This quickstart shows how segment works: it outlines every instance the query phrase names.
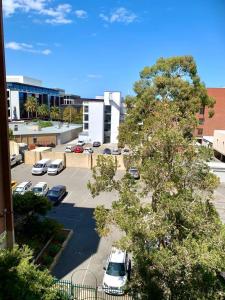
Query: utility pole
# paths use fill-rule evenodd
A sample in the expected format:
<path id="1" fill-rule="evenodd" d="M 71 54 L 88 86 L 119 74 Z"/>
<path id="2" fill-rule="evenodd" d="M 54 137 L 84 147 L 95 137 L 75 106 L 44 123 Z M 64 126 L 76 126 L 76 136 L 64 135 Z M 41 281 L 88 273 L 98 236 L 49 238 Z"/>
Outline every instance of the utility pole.
<path id="1" fill-rule="evenodd" d="M 12 249 L 14 244 L 14 231 L 13 208 L 12 204 L 11 181 L 10 156 L 9 153 L 9 143 L 8 120 L 8 113 L 6 81 L 5 63 L 4 46 L 3 20 L 3 13 L 2 0 L 0 0 L 0 118 L 1 122 L 0 129 L 0 236 L 3 237 L 6 233 L 6 248 Z"/>

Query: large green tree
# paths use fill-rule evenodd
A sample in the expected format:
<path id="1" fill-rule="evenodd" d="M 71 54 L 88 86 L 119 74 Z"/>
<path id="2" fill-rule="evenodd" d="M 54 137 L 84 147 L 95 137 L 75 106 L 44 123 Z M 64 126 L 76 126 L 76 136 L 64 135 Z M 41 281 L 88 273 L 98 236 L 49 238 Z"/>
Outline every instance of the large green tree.
<path id="1" fill-rule="evenodd" d="M 65 122 L 74 123 L 77 118 L 77 114 L 78 114 L 77 110 L 73 107 L 71 106 L 66 107 L 63 111 L 63 119 Z"/>
<path id="2" fill-rule="evenodd" d="M 50 116 L 52 120 L 59 120 L 61 115 L 61 111 L 59 107 L 53 106 L 52 106 L 50 110 Z"/>
<path id="3" fill-rule="evenodd" d="M 34 113 L 36 113 L 37 116 L 37 109 L 38 105 L 37 100 L 36 98 L 32 96 L 28 96 L 26 101 L 24 105 L 25 109 L 28 114 L 28 118 L 30 118 L 30 113 L 32 114 L 32 118 Z"/>
<path id="4" fill-rule="evenodd" d="M 131 291 L 136 294 L 140 294 L 140 299 L 225 299 L 225 287 L 219 278 L 220 272 L 225 270 L 225 231 L 213 204 L 213 192 L 220 181 L 211 173 L 205 162 L 212 154 L 206 149 L 196 147 L 192 134 L 197 124 L 196 114 L 201 106 L 213 107 L 214 100 L 208 97 L 206 88 L 198 76 L 196 65 L 192 57 L 186 56 L 166 59 L 161 58 L 151 67 L 146 67 L 140 74 L 140 80 L 135 83 L 134 89 L 136 96 L 127 98 L 127 113 L 124 123 L 120 126 L 119 139 L 121 144 L 125 145 L 131 149 L 131 155 L 127 159 L 127 167 L 134 166 L 138 167 L 141 174 L 141 181 L 136 181 L 126 173 L 120 181 L 115 177 L 117 166 L 116 162 L 111 158 L 99 157 L 96 166 L 93 171 L 93 180 L 87 184 L 93 196 L 97 195 L 102 191 L 110 191 L 114 189 L 118 191 L 118 200 L 113 202 L 111 211 L 102 206 L 96 208 L 95 215 L 99 235 L 108 235 L 112 225 L 117 225 L 123 234 L 117 245 L 132 252 L 134 265 L 130 285 Z"/>
<path id="5" fill-rule="evenodd" d="M 47 105 L 45 104 L 43 104 L 37 107 L 37 112 L 38 116 L 42 117 L 42 118 L 44 117 L 48 117 L 49 115 L 49 109 Z"/>

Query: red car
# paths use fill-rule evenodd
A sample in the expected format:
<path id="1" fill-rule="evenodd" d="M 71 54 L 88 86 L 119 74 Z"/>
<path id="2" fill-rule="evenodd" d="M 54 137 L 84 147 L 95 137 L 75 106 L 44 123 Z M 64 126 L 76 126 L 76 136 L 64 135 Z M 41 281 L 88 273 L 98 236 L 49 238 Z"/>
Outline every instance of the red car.
<path id="1" fill-rule="evenodd" d="M 84 149 L 82 146 L 76 146 L 74 150 L 75 153 L 83 153 Z"/>

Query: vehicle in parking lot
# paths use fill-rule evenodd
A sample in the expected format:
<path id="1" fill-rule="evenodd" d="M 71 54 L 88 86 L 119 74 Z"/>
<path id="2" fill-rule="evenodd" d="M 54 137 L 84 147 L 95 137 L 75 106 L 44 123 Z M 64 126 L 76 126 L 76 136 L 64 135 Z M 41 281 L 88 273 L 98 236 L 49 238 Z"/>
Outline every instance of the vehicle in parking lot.
<path id="1" fill-rule="evenodd" d="M 83 153 L 84 149 L 82 146 L 76 146 L 74 150 L 75 153 Z"/>
<path id="2" fill-rule="evenodd" d="M 11 187 L 12 191 L 14 191 L 17 185 L 17 182 L 13 180 L 11 182 Z"/>
<path id="3" fill-rule="evenodd" d="M 107 148 L 106 147 L 103 151 L 103 154 L 108 155 L 112 154 L 111 153 L 111 149 Z"/>
<path id="4" fill-rule="evenodd" d="M 84 146 L 85 144 L 85 142 L 81 140 L 78 140 L 77 144 L 75 145 L 80 146 Z"/>
<path id="5" fill-rule="evenodd" d="M 17 154 L 13 154 L 10 158 L 10 163 L 11 167 L 12 167 L 22 162 L 22 155 L 21 154 L 15 155 Z"/>
<path id="6" fill-rule="evenodd" d="M 125 148 L 122 150 L 122 154 L 125 155 L 129 155 L 130 154 L 130 150 L 126 148 Z"/>
<path id="7" fill-rule="evenodd" d="M 84 152 L 85 154 L 89 154 L 93 153 L 93 149 L 90 147 L 86 147 L 85 149 L 84 147 Z"/>
<path id="8" fill-rule="evenodd" d="M 74 152 L 74 150 L 76 146 L 74 145 L 68 145 L 67 147 L 66 145 L 65 152 L 65 153 L 69 153 Z"/>
<path id="9" fill-rule="evenodd" d="M 120 155 L 121 153 L 121 149 L 117 148 L 114 148 L 111 153 L 113 155 Z"/>
<path id="10" fill-rule="evenodd" d="M 32 181 L 25 181 L 27 182 L 23 182 L 18 185 L 17 186 L 14 191 L 15 195 L 17 192 L 17 194 L 21 194 L 22 195 L 26 192 L 31 190 L 32 183 L 30 182 Z"/>
<path id="11" fill-rule="evenodd" d="M 105 271 L 103 279 L 103 288 L 106 293 L 118 295 L 124 294 L 124 288 L 126 284 L 128 279 L 129 265 L 129 259 L 126 251 L 123 251 L 114 247 L 113 247 L 105 267 Z"/>
<path id="12" fill-rule="evenodd" d="M 49 188 L 46 182 L 40 182 L 36 184 L 32 189 L 33 193 L 40 196 L 46 196 L 47 192 L 48 192 Z"/>
<path id="13" fill-rule="evenodd" d="M 35 175 L 42 175 L 46 173 L 49 165 L 50 165 L 51 161 L 50 159 L 43 159 L 37 162 L 37 163 L 33 165 L 32 170 L 32 174 Z"/>
<path id="14" fill-rule="evenodd" d="M 47 196 L 50 201 L 54 203 L 57 203 L 63 199 L 63 198 L 66 194 L 66 186 L 62 185 L 58 185 L 53 187 L 48 191 Z"/>
<path id="15" fill-rule="evenodd" d="M 140 174 L 137 168 L 133 167 L 131 167 L 128 171 L 128 172 L 131 176 L 132 177 L 135 179 L 140 179 Z"/>
<path id="16" fill-rule="evenodd" d="M 48 169 L 47 171 L 48 175 L 56 175 L 64 169 L 64 163 L 62 159 L 58 159 L 53 161 L 52 161 L 50 165 L 49 164 Z"/>
<path id="17" fill-rule="evenodd" d="M 100 147 L 101 145 L 102 144 L 98 141 L 94 141 L 93 143 L 93 147 Z"/>

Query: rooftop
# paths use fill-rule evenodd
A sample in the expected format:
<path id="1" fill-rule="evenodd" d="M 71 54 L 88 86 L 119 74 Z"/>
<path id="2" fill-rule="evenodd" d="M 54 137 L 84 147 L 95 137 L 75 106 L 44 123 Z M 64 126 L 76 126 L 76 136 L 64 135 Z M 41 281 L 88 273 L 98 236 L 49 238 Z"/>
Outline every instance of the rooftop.
<path id="1" fill-rule="evenodd" d="M 9 129 L 10 127 L 13 131 L 13 135 L 17 136 L 22 135 L 39 135 L 54 134 L 59 134 L 61 133 L 70 131 L 74 129 L 81 128 L 82 128 L 82 124 L 70 124 L 69 127 L 67 123 L 65 123 L 53 122 L 54 125 L 50 127 L 48 127 L 42 128 L 38 130 L 38 127 L 36 123 L 30 123 L 28 124 L 20 122 L 11 122 L 13 123 L 9 123 Z M 16 124 L 18 128 L 19 129 L 15 131 L 15 126 Z"/>

